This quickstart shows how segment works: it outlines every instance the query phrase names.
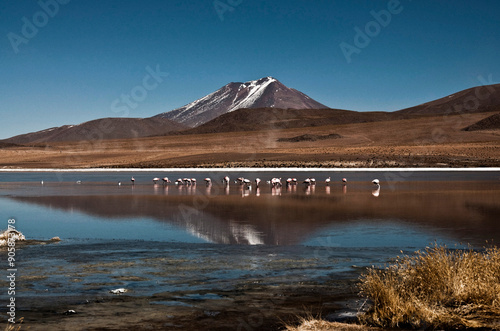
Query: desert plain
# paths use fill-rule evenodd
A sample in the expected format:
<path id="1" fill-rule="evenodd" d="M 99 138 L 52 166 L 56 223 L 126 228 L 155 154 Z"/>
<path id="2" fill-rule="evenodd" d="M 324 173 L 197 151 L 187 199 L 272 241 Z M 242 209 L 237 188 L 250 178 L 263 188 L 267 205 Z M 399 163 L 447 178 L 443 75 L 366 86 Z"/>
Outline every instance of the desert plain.
<path id="1" fill-rule="evenodd" d="M 317 126 L 287 128 L 281 124 L 273 126 L 255 124 L 250 130 L 246 128 L 242 131 L 234 130 L 226 132 L 201 133 L 190 131 L 157 136 L 128 139 L 74 141 L 44 143 L 25 145 L 6 145 L 0 149 L 0 169 L 32 168 L 156 168 L 189 167 L 337 167 L 344 168 L 359 167 L 500 167 L 500 130 L 494 129 L 467 131 L 463 129 L 495 114 L 495 111 L 466 114 L 424 116 L 412 118 L 399 118 L 355 123 L 322 125 L 320 120 Z"/>

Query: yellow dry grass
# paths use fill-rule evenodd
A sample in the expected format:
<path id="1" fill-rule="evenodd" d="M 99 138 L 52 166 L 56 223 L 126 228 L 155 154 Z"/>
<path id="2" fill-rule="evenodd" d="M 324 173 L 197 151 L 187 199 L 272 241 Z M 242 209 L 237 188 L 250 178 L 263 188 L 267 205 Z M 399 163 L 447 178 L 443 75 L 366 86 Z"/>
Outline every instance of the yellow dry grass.
<path id="1" fill-rule="evenodd" d="M 308 320 L 303 320 L 300 326 L 292 327 L 294 326 L 286 326 L 286 331 L 347 331 L 368 330 L 376 330 L 365 326 L 358 325 L 333 322 L 329 322 L 321 320 L 313 319 Z"/>
<path id="2" fill-rule="evenodd" d="M 15 324 L 13 323 L 8 322 L 4 330 L 7 331 L 20 331 L 22 327 L 22 324 L 24 320 L 24 318 L 20 318 Z"/>
<path id="3" fill-rule="evenodd" d="M 497 247 L 487 248 L 481 251 L 467 250 L 450 250 L 445 247 L 434 246 L 411 257 L 407 256 L 400 259 L 393 265 L 382 270 L 371 268 L 361 279 L 361 293 L 373 301 L 373 307 L 359 318 L 364 323 L 385 327 L 396 327 L 407 326 L 415 328 L 427 327 L 440 328 L 500 328 L 500 251 Z"/>

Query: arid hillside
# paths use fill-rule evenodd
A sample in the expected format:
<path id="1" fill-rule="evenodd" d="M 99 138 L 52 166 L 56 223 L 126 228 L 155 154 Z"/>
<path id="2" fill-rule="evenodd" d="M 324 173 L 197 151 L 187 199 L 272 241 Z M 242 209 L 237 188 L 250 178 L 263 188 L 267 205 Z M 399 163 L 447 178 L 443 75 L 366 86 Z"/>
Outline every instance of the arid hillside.
<path id="1" fill-rule="evenodd" d="M 162 135 L 174 131 L 182 130 L 186 128 L 184 125 L 162 118 L 148 118 L 144 119 L 138 118 L 104 118 L 86 122 L 78 125 L 66 125 L 26 134 L 20 135 L 5 140 L 3 142 L 21 144 L 33 144 L 51 142 L 74 141 L 93 141 L 111 139 L 123 139 L 144 137 L 156 135 Z"/>
<path id="2" fill-rule="evenodd" d="M 493 85 L 479 86 L 461 91 L 442 98 L 419 105 L 398 111 L 397 113 L 417 115 L 459 114 L 500 111 L 500 84 L 495 84 Z"/>

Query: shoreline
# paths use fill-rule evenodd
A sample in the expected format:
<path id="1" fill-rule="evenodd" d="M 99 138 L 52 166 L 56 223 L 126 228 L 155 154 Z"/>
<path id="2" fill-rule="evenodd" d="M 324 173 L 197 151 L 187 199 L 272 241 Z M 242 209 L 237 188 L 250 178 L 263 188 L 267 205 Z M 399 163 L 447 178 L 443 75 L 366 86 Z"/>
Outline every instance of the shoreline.
<path id="1" fill-rule="evenodd" d="M 500 167 L 443 168 L 439 167 L 405 168 L 335 168 L 313 167 L 309 168 L 305 167 L 286 167 L 282 168 L 278 167 L 248 167 L 228 168 L 206 167 L 208 168 L 194 167 L 185 167 L 181 168 L 73 168 L 18 168 L 0 169 L 0 173 L 5 172 L 94 172 L 151 172 L 155 171 L 174 172 L 218 172 L 222 171 L 231 172 L 385 172 L 389 171 L 406 172 L 493 172 L 500 171 Z"/>

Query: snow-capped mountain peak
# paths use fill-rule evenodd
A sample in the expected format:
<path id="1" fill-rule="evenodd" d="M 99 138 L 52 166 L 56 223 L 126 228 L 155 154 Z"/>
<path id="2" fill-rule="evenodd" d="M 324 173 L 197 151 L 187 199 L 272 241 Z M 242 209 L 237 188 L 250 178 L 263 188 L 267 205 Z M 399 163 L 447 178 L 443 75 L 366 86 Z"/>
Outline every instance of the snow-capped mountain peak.
<path id="1" fill-rule="evenodd" d="M 203 124 L 223 114 L 242 108 L 262 108 L 266 107 L 283 108 L 309 109 L 328 108 L 296 90 L 288 88 L 276 79 L 269 76 L 260 79 L 246 82 L 230 83 L 224 86 L 218 90 L 206 96 L 175 110 L 157 115 L 157 117 L 163 117 L 193 127 Z"/>

